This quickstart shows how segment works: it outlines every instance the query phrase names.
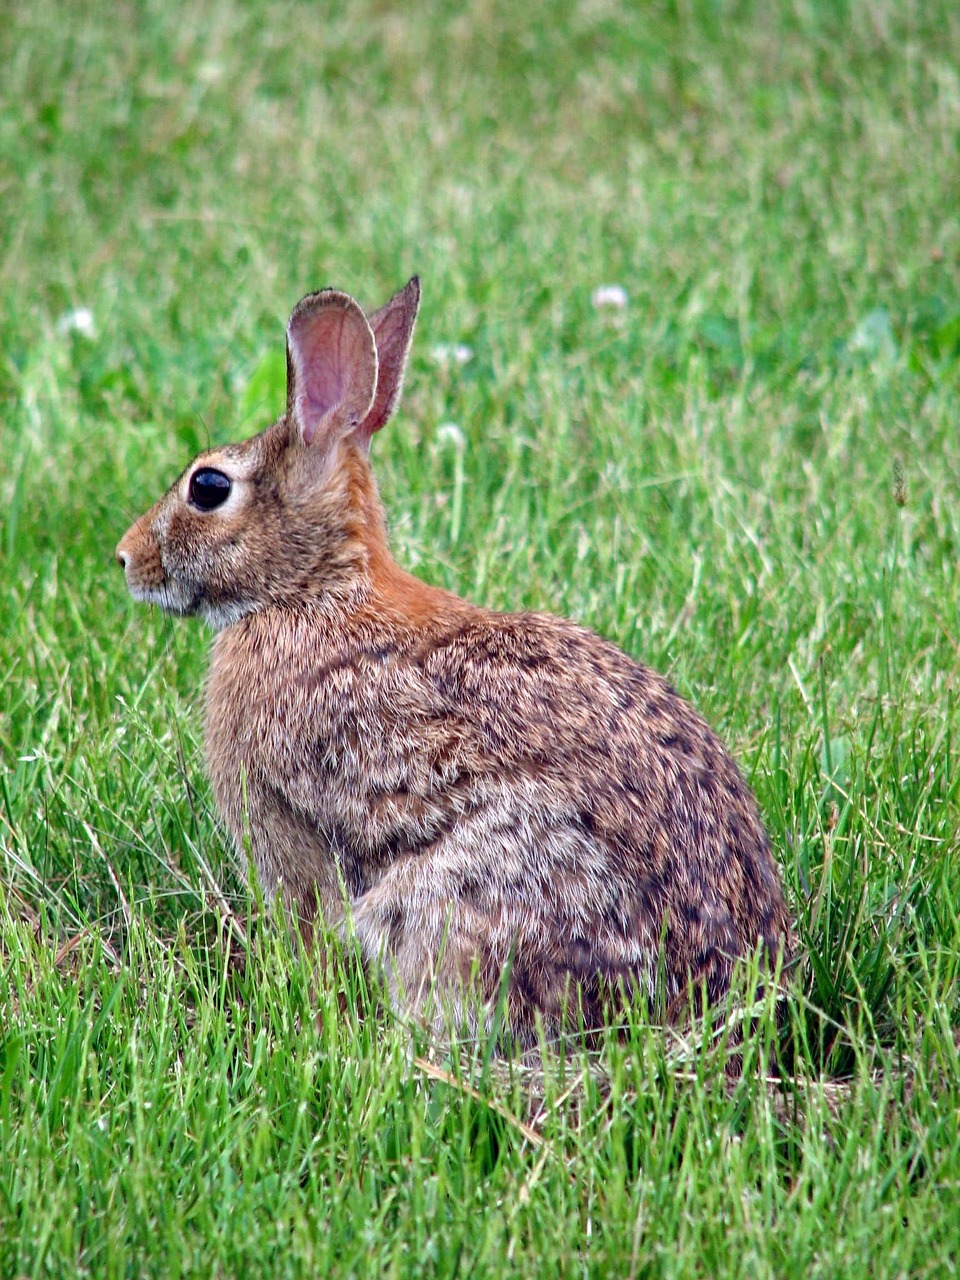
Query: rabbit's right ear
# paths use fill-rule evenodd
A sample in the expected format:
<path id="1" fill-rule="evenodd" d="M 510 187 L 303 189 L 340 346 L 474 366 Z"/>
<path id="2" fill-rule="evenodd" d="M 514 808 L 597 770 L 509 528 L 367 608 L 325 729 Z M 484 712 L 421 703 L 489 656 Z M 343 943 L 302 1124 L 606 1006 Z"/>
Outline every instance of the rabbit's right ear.
<path id="1" fill-rule="evenodd" d="M 307 296 L 298 303 L 291 316 L 287 329 L 287 415 L 303 444 L 323 446 L 355 429 L 366 417 L 373 405 L 377 384 L 378 360 L 374 334 L 361 308 L 350 296 L 331 288 Z"/>
<path id="2" fill-rule="evenodd" d="M 416 275 L 382 307 L 367 316 L 374 335 L 377 349 L 378 367 L 376 393 L 372 407 L 359 428 L 358 437 L 368 446 L 372 435 L 383 427 L 391 416 L 398 402 L 420 303 L 420 280 Z"/>

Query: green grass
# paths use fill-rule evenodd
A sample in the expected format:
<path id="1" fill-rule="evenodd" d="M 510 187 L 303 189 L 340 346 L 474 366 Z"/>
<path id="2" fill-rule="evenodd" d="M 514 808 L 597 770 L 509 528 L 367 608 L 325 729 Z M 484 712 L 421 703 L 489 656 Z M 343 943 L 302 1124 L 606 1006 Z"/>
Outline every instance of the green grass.
<path id="1" fill-rule="evenodd" d="M 960 10 L 948 0 L 560 2 L 387 5 L 51 3 L 8 6 L 0 27 L 0 1103 L 0 1275 L 248 1275 L 931 1276 L 949 1273 L 960 1250 L 958 810 L 960 625 Z M 376 305 L 418 270 L 425 297 L 402 412 L 374 448 L 398 558 L 426 578 L 496 606 L 570 613 L 669 674 L 729 741 L 757 790 L 796 913 L 800 950 L 784 1007 L 759 1010 L 739 1080 L 724 1072 L 721 1046 L 635 1023 L 622 1043 L 530 1068 L 469 1051 L 438 1056 L 378 1006 L 346 962 L 318 981 L 236 867 L 214 817 L 198 751 L 206 635 L 131 604 L 111 555 L 120 534 L 204 443 L 249 435 L 282 407 L 282 324 L 302 293 L 330 283 Z M 613 282 L 628 290 L 626 310 L 595 309 L 592 290 Z M 93 333 L 68 328 L 76 309 L 90 308 Z M 472 349 L 468 364 L 441 358 L 453 343 Z M 780 1080 L 756 1069 L 774 1055 Z"/>

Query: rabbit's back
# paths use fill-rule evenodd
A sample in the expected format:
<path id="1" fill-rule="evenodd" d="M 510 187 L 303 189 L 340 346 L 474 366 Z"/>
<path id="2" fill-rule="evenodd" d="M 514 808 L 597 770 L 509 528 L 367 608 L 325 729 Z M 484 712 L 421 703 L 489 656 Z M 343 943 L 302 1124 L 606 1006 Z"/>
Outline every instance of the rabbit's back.
<path id="1" fill-rule="evenodd" d="M 207 758 L 219 802 L 237 836 L 244 817 L 236 779 L 243 773 L 254 852 L 268 886 L 279 884 L 308 916 L 315 900 L 334 919 L 348 897 L 360 940 L 371 959 L 384 960 L 410 999 L 434 984 L 461 985 L 472 977 L 489 998 L 511 964 L 511 1001 L 524 1009 L 558 1013 L 572 981 L 588 1008 L 612 982 L 678 995 L 692 976 L 720 995 L 734 959 L 761 943 L 774 953 L 785 939 L 786 917 L 779 882 L 755 803 L 729 755 L 699 715 L 661 677 L 574 623 L 538 614 L 499 615 L 463 606 L 402 630 L 372 609 L 357 611 L 351 623 L 310 611 L 255 614 L 217 638 L 209 688 Z"/>

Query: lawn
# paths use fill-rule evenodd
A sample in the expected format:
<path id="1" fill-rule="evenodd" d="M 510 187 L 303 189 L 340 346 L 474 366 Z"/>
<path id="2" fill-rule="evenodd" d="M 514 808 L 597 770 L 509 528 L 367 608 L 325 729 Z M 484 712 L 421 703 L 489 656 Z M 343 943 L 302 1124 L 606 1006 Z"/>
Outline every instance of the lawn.
<path id="1" fill-rule="evenodd" d="M 2 1276 L 932 1276 L 950 1274 L 960 1252 L 960 707 L 960 10 L 952 0 L 699 0 L 310 4 L 297 0 L 38 3 L 7 6 L 0 27 L 0 1268 Z M 738 1078 L 708 1030 L 660 1029 L 637 1014 L 621 1037 L 587 1053 L 572 1043 L 537 1065 L 499 1061 L 482 1046 L 437 1047 L 389 1014 L 341 954 L 319 978 L 235 860 L 215 817 L 199 753 L 207 634 L 132 603 L 112 554 L 120 535 L 202 446 L 252 434 L 283 408 L 283 323 L 301 294 L 332 284 L 375 306 L 418 271 L 425 294 L 401 411 L 373 447 L 397 559 L 425 579 L 498 608 L 540 608 L 573 616 L 667 674 L 729 742 L 759 797 L 797 922 L 798 950 L 783 998 L 753 1010 Z"/>

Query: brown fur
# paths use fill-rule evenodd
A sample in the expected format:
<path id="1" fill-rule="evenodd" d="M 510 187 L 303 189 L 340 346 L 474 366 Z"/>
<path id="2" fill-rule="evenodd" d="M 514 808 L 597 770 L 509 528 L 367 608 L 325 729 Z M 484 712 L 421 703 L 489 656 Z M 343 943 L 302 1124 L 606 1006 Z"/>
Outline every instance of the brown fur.
<path id="1" fill-rule="evenodd" d="M 539 1017 L 550 1031 L 576 1009 L 589 1025 L 610 1016 L 611 1002 L 638 988 L 650 999 L 680 999 L 691 981 L 715 1001 L 727 990 L 734 961 L 760 947 L 772 958 L 789 945 L 789 924 L 776 866 L 754 801 L 730 756 L 699 715 L 658 675 L 574 623 L 540 614 L 498 614 L 475 606 L 408 576 L 391 558 L 367 450 L 371 433 L 384 424 L 398 396 L 419 294 L 413 282 L 368 321 L 348 297 L 328 291 L 301 301 L 288 330 L 289 410 L 273 427 L 250 441 L 201 454 L 161 501 L 128 531 L 117 550 L 133 594 L 180 613 L 201 613 L 217 628 L 207 689 L 206 760 L 217 804 L 238 846 L 248 833 L 265 890 L 280 893 L 308 930 L 318 910 L 327 924 L 353 928 L 367 962 L 381 967 L 398 1003 L 423 1011 L 434 993 L 459 1017 L 467 987 L 491 1007 L 504 985 L 509 1029 L 529 1042 Z M 215 511 L 198 511 L 188 499 L 190 478 L 200 466 L 220 468 L 234 481 L 229 500 Z M 370 335 L 379 356 L 370 375 Z"/>

